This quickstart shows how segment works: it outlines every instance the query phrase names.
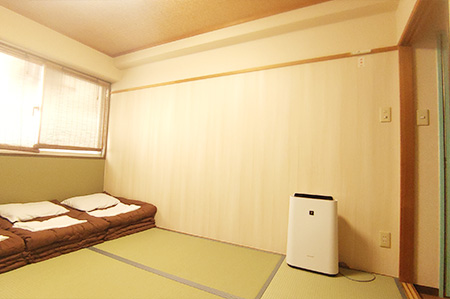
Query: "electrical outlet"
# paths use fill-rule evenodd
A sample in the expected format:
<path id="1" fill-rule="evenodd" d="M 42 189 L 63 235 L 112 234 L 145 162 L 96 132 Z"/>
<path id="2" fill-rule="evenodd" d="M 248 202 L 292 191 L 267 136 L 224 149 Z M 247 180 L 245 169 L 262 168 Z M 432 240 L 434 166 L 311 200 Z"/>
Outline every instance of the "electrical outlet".
<path id="1" fill-rule="evenodd" d="M 382 107 L 384 108 L 380 108 L 379 113 L 380 122 L 384 123 L 385 122 L 391 122 L 391 107 Z"/>
<path id="2" fill-rule="evenodd" d="M 391 246 L 391 233 L 389 232 L 381 232 L 379 233 L 380 239 L 379 243 L 380 247 L 390 248 Z"/>
<path id="3" fill-rule="evenodd" d="M 362 68 L 365 67 L 365 57 L 358 57 L 358 68 Z"/>
<path id="4" fill-rule="evenodd" d="M 417 125 L 420 126 L 428 126 L 429 124 L 429 110 L 427 109 L 420 109 L 422 110 L 417 110 Z"/>

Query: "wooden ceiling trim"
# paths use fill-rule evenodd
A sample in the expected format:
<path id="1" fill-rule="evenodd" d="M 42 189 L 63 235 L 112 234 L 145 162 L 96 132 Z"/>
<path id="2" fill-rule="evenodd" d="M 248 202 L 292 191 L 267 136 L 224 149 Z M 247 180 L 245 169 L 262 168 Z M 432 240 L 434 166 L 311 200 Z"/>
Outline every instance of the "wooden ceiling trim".
<path id="1" fill-rule="evenodd" d="M 367 52 L 359 53 L 353 53 L 349 52 L 332 55 L 299 60 L 283 63 L 269 65 L 239 70 L 194 77 L 164 82 L 129 88 L 125 89 L 117 90 L 110 92 L 113 94 L 128 92 L 151 88 L 152 88 L 195 81 L 214 78 L 232 75 L 241 74 L 252 72 L 272 69 L 292 66 L 312 63 L 332 60 L 352 57 L 357 56 L 373 54 L 394 51 L 398 50 L 398 46 L 392 46 L 386 47 L 373 49 Z"/>

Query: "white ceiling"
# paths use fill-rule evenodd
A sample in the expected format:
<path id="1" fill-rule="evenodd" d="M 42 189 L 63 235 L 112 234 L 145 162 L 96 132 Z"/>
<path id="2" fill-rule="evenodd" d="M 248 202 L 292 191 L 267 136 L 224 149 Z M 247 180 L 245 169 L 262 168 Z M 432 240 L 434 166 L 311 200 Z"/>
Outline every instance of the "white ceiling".
<path id="1" fill-rule="evenodd" d="M 128 53 L 234 25 L 296 9 L 325 2 L 330 0 L 0 0 L 0 5 L 65 35 L 110 56 L 114 57 Z"/>

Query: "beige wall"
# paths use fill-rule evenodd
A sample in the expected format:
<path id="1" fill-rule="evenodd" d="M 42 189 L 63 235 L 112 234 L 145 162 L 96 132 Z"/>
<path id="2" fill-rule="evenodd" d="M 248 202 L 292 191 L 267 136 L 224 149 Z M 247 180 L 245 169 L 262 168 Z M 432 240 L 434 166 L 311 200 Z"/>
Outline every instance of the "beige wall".
<path id="1" fill-rule="evenodd" d="M 273 36 L 267 36 L 256 30 L 258 38 L 250 38 L 246 43 L 223 38 L 229 42 L 222 47 L 207 46 L 203 48 L 197 46 L 198 40 L 183 40 L 181 44 L 170 44 L 160 48 L 147 50 L 116 59 L 116 63 L 125 68 L 123 80 L 112 86 L 115 90 L 209 74 L 320 56 L 386 46 L 395 45 L 400 38 L 417 1 L 413 0 L 400 0 L 395 12 L 373 7 L 372 13 L 363 13 L 363 18 L 350 18 L 343 7 L 328 8 L 331 13 L 311 8 L 308 14 L 319 20 L 310 28 L 295 27 L 299 24 L 311 24 L 306 17 L 298 12 L 293 12 L 289 17 L 302 19 L 296 25 L 286 26 L 294 30 L 277 33 Z M 430 109 L 431 126 L 417 128 L 417 161 L 416 260 L 415 271 L 416 283 L 437 288 L 439 279 L 438 186 L 437 141 L 435 71 L 435 39 L 425 32 L 415 48 L 417 79 L 417 108 Z M 361 258 L 376 257 L 362 266 L 352 259 L 353 265 L 375 271 L 371 264 L 381 263 L 382 272 L 388 273 L 385 263 L 397 264 L 397 260 L 393 261 L 372 253 L 380 250 L 376 243 L 377 229 L 376 220 L 366 220 L 375 222 L 367 225 L 372 227 L 373 235 L 369 242 L 365 242 L 365 237 L 359 237 L 357 228 L 351 237 L 345 237 L 348 244 L 344 245 L 341 235 L 341 260 L 351 253 L 357 255 L 363 251 L 371 253 L 361 254 Z M 121 168 L 114 160 L 109 160 L 107 168 L 105 185 L 119 183 L 118 174 Z M 345 231 L 356 225 L 356 219 L 348 221 L 348 217 L 341 217 L 340 228 Z M 254 25 L 263 27 L 278 21 L 265 19 Z M 131 187 L 117 187 L 117 192 L 131 193 Z M 360 208 L 356 202 L 347 206 L 355 213 Z M 145 199 L 154 200 L 142 190 L 137 192 Z M 215 41 L 220 45 L 221 35 L 232 34 L 228 32 L 220 32 Z M 125 95 L 118 95 L 115 101 L 124 102 Z M 383 211 L 377 210 L 371 217 L 379 217 Z M 321 23 L 325 15 L 329 16 L 329 23 Z M 338 19 L 343 15 L 347 16 L 346 22 Z M 385 205 L 378 205 L 375 209 L 386 209 Z M 380 251 L 392 257 L 392 251 Z M 278 248 L 283 248 L 283 242 L 279 239 Z M 160 221 L 181 221 L 169 218 Z M 395 198 L 391 204 L 396 205 L 399 198 Z M 395 247 L 397 240 L 394 232 L 393 241 Z M 180 210 L 178 217 L 186 217 Z M 334 1 L 328 4 L 336 5 L 339 1 Z M 396 214 L 389 220 L 396 221 Z M 180 230 L 195 231 L 184 227 Z M 233 28 L 237 36 L 238 28 Z M 222 235 L 222 239 L 227 239 L 227 235 Z M 273 230 L 281 233 L 283 229 Z M 358 250 L 358 244 L 363 246 Z M 253 33 L 245 32 L 248 36 Z M 373 208 L 368 204 L 367 209 Z M 197 39 L 208 38 L 204 36 Z"/>
<path id="2" fill-rule="evenodd" d="M 437 36 L 440 31 L 445 31 L 448 23 L 448 10 L 444 1 L 435 1 L 432 9 L 426 17 L 427 22 L 422 24 L 413 42 L 414 48 L 416 95 L 416 109 L 428 109 L 430 114 L 430 126 L 418 126 L 416 130 L 417 137 L 416 160 L 416 197 L 415 254 L 415 283 L 422 285 L 439 288 L 439 254 L 440 224 L 439 219 L 440 215 L 439 172 L 439 142 L 438 104 L 437 51 Z"/>
<path id="3" fill-rule="evenodd" d="M 355 268 L 394 276 L 398 276 L 399 185 L 398 61 L 396 52 L 365 56 L 366 68 L 357 68 L 357 58 L 352 58 L 237 75 L 116 94 L 112 97 L 110 135 L 105 173 L 105 191 L 150 202 L 158 206 L 157 222 L 160 226 L 217 239 L 278 252 L 285 252 L 289 194 L 296 192 L 307 192 L 333 195 L 339 202 L 340 260 Z M 319 18 L 319 22 L 308 28 L 295 23 L 282 33 L 250 39 L 215 48 L 136 65 L 136 61 L 146 61 L 140 54 L 124 56 L 120 63 L 134 66 L 124 70 L 123 79 L 112 86 L 114 90 L 283 62 L 396 45 L 397 41 L 395 11 L 386 6 L 368 6 L 352 10 L 336 9 L 332 19 Z M 379 231 L 392 232 L 392 249 L 378 247 Z M 392 107 L 392 123 L 382 124 L 378 120 L 379 107 Z M 332 1 L 333 5 L 351 1 Z M 374 2 L 352 2 L 361 5 Z M 324 11 L 308 11 L 317 15 Z"/>
<path id="4" fill-rule="evenodd" d="M 396 276 L 398 271 L 399 153 L 398 61 L 396 52 L 365 56 L 366 67 L 358 69 L 357 58 L 351 58 L 230 76 L 113 95 L 111 109 L 111 125 L 105 177 L 105 191 L 151 202 L 159 208 L 157 223 L 163 227 L 268 250 L 285 253 L 289 195 L 295 192 L 332 194 L 339 201 L 340 260 L 355 268 Z M 378 231 L 390 231 L 392 235 L 392 249 L 378 247 Z M 383 124 L 379 122 L 379 107 L 392 107 L 393 122 Z"/>
<path id="5" fill-rule="evenodd" d="M 56 157 L 41 157 L 0 155 L 0 203 L 23 202 L 49 200 L 56 199 L 61 200 L 71 196 L 81 195 L 103 191 L 103 176 L 105 160 L 101 159 L 72 158 Z"/>
<path id="6" fill-rule="evenodd" d="M 324 37 L 319 40 L 310 40 L 310 35 L 305 36 L 312 45 L 301 43 L 298 35 L 293 37 L 290 41 L 284 37 L 285 42 L 295 42 L 283 50 L 293 52 L 294 58 L 286 56 L 284 52 L 272 52 L 273 44 L 265 44 L 264 51 L 259 50 L 256 56 L 266 59 L 270 57 L 277 62 L 293 59 L 300 59 L 306 55 L 320 56 L 332 53 L 341 47 L 348 51 L 365 50 L 369 48 L 360 49 L 361 45 L 368 47 L 378 47 L 382 42 L 391 39 L 394 44 L 397 39 L 395 30 L 384 30 L 390 26 L 395 26 L 395 11 L 399 0 L 374 0 L 366 1 L 340 0 L 338 1 L 331 1 L 275 15 L 261 19 L 199 35 L 120 56 L 114 59 L 115 65 L 121 69 L 145 65 L 144 64 L 235 45 L 294 32 L 294 31 L 315 34 Z M 377 28 L 372 29 L 370 35 L 364 35 L 365 30 L 374 25 L 374 20 L 367 19 L 363 22 L 359 22 L 357 27 L 346 27 L 347 33 L 341 31 L 342 25 L 337 23 L 350 20 L 378 15 L 385 12 L 392 12 L 392 18 L 385 18 L 383 22 L 376 23 Z M 254 57 L 243 56 L 239 49 L 240 55 L 234 55 L 232 59 L 227 59 L 228 62 L 234 63 L 238 62 L 240 67 L 242 62 L 254 63 Z M 321 26 L 327 26 L 326 30 Z M 316 46 L 323 43 L 320 47 Z"/>
<path id="7" fill-rule="evenodd" d="M 109 82 L 114 82 L 120 79 L 121 75 L 120 71 L 114 66 L 112 58 L 78 42 L 18 14 L 5 8 L 0 5 L 0 42 L 14 46 L 34 54 L 84 73 L 98 77 Z"/>
<path id="8" fill-rule="evenodd" d="M 416 283 L 422 285 L 430 286 L 438 288 L 439 284 L 439 230 L 440 226 L 439 219 L 439 160 L 437 99 L 436 62 L 436 50 L 432 48 L 431 49 L 423 48 L 415 48 L 416 69 L 418 72 L 416 77 L 419 83 L 417 87 L 417 100 L 416 104 L 418 109 L 428 109 L 430 113 L 430 125 L 417 127 L 416 176 L 416 223 L 415 228 L 416 232 L 415 237 L 415 265 Z"/>
<path id="9" fill-rule="evenodd" d="M 380 1 L 349 1 L 331 1 L 318 6 L 313 6 L 304 13 L 303 9 L 229 28 L 203 36 L 195 37 L 165 45 L 164 50 L 171 54 L 169 58 L 159 53 L 159 49 L 149 49 L 116 58 L 115 62 L 124 67 L 122 79 L 113 85 L 113 90 L 117 90 L 151 84 L 212 74 L 324 56 L 397 45 L 397 41 L 395 12 L 392 5 L 379 5 Z M 146 56 L 152 63 L 135 64 L 140 61 L 146 62 Z M 211 44 L 216 45 L 215 49 Z"/>
<path id="10" fill-rule="evenodd" d="M 396 24 L 397 22 L 396 30 L 397 36 L 399 41 L 410 19 L 410 17 L 418 0 L 400 0 L 398 6 L 396 13 Z"/>
<path id="11" fill-rule="evenodd" d="M 144 91 L 114 96 L 111 147 L 108 156 L 105 183 L 107 188 L 123 195 L 131 195 L 160 204 L 159 223 L 185 231 L 277 251 L 284 252 L 287 195 L 300 188 L 320 192 L 320 171 L 310 176 L 299 171 L 300 156 L 292 158 L 292 153 L 278 165 L 277 160 L 266 162 L 266 156 L 276 157 L 287 148 L 302 148 L 289 124 L 297 122 L 289 111 L 288 126 L 281 119 L 288 107 L 268 102 L 254 117 L 251 102 L 241 107 L 236 103 L 232 106 L 218 100 L 217 106 L 187 108 L 190 116 L 199 118 L 193 125 L 202 133 L 201 125 L 213 121 L 214 127 L 206 131 L 208 138 L 200 135 L 181 143 L 171 140 L 164 130 L 171 132 L 173 124 L 158 116 L 151 123 L 156 129 L 141 126 L 153 112 L 142 110 L 149 105 Z M 112 82 L 122 77 L 117 67 L 124 69 L 124 77 L 112 87 L 119 89 L 313 57 L 395 45 L 401 35 L 415 4 L 416 0 L 400 0 L 396 11 L 391 10 L 394 2 L 341 0 L 329 2 L 300 11 L 292 12 L 126 55 L 113 59 L 4 8 L 0 6 L 0 40 L 49 59 Z M 340 236 L 341 259 L 353 266 L 396 276 L 398 236 L 398 198 L 395 150 L 387 160 L 394 176 L 388 197 L 381 189 L 372 190 L 387 202 L 374 204 L 376 200 L 344 189 L 359 184 L 334 183 L 323 192 L 334 192 L 340 201 Z M 436 229 L 438 205 L 437 201 L 436 116 L 433 64 L 435 60 L 433 40 L 421 40 L 415 49 L 418 73 L 417 107 L 430 109 L 431 126 L 418 128 L 418 150 L 416 283 L 436 287 L 438 278 L 437 258 L 438 240 Z M 103 160 L 0 156 L 1 201 L 35 200 L 35 195 L 48 199 L 98 191 L 102 191 Z M 185 162 L 195 151 L 196 142 L 214 148 L 227 140 L 242 142 L 242 147 L 232 148 L 229 156 L 201 157 Z M 374 106 L 365 106 L 361 100 L 349 105 L 341 98 L 343 114 L 333 121 L 350 131 L 358 127 L 361 119 L 355 121 L 353 111 L 378 109 Z M 233 192 L 224 191 L 225 200 L 219 200 L 212 193 L 205 199 L 200 191 L 206 185 L 213 192 L 221 188 L 221 173 L 209 168 L 206 161 L 217 161 L 219 157 L 231 163 L 224 174 L 226 187 L 233 186 Z M 229 129 L 245 135 L 229 137 L 222 126 L 237 118 L 232 109 L 242 109 L 252 116 L 244 121 L 244 115 L 237 115 L 242 127 L 258 128 L 257 123 L 272 137 L 265 141 L 265 136 L 243 138 L 250 133 L 248 128 L 242 132 L 236 124 Z M 316 156 L 330 155 L 324 160 L 342 164 L 324 177 L 351 177 L 353 181 L 355 175 L 366 170 L 343 158 L 336 162 L 338 157 L 323 151 Z M 160 112 L 175 115 L 175 92 L 185 94 L 190 92 L 175 87 L 166 89 L 174 106 L 164 107 L 163 102 L 153 103 Z M 391 230 L 393 234 L 393 249 L 381 249 L 377 246 L 378 230 Z M 395 115 L 397 94 L 381 104 L 394 106 L 394 122 L 381 128 L 389 128 L 389 138 L 397 134 Z M 271 198 L 259 199 L 258 186 L 280 173 L 267 188 Z M 215 109 L 228 109 L 230 119 L 217 115 L 221 123 L 214 123 Z M 178 171 L 179 163 L 200 164 L 191 168 L 195 174 Z M 309 146 L 335 142 L 336 135 L 325 140 L 311 138 Z M 171 149 L 166 153 L 165 148 L 157 147 L 156 153 L 150 145 L 161 138 L 167 138 L 163 143 Z M 335 117 L 332 111 L 319 103 L 306 109 L 324 111 Z M 266 124 L 260 118 L 272 109 L 277 116 Z M 243 82 L 257 80 L 250 75 L 231 82 L 241 88 Z M 372 139 L 364 139 L 359 146 L 367 142 L 377 149 L 377 132 Z M 140 130 L 127 135 L 122 127 L 135 126 Z M 193 198 L 181 193 L 186 188 L 198 188 L 189 192 L 200 196 Z M 185 85 L 205 91 L 215 85 L 203 87 L 194 83 Z M 283 148 L 268 142 L 284 137 Z M 365 90 L 378 90 L 381 83 L 371 87 L 360 82 Z M 182 186 L 177 192 L 170 189 L 172 180 Z M 303 157 L 310 172 L 317 165 Z M 212 137 L 214 128 L 226 136 Z M 185 208 L 193 204 L 196 209 L 185 214 Z M 183 157 L 184 144 L 189 146 L 190 152 Z M 289 176 L 289 183 L 282 188 L 284 176 Z M 376 174 L 378 168 L 369 166 L 369 172 Z M 164 183 L 150 190 L 154 181 Z M 241 223 L 252 229 L 243 233 Z M 203 120 L 202 108 L 211 119 Z M 259 206 L 252 214 L 247 215 L 253 206 Z M 234 196 L 244 200 L 230 203 Z M 199 173 L 206 182 L 195 180 Z M 354 126 L 347 127 L 346 121 L 353 121 Z M 144 164 L 132 156 L 143 157 Z M 303 178 L 309 183 L 306 187 L 299 178 Z M 267 174 L 268 169 L 275 169 L 274 174 Z M 244 91 L 237 87 L 235 94 Z M 189 187 L 192 180 L 198 185 Z M 172 162 L 171 155 L 179 159 Z M 251 160 L 241 160 L 249 155 Z M 265 224 L 266 217 L 273 217 Z M 379 159 L 386 161 L 382 153 Z M 169 188 L 164 193 L 162 186 Z M 398 84 L 394 77 L 392 84 Z"/>

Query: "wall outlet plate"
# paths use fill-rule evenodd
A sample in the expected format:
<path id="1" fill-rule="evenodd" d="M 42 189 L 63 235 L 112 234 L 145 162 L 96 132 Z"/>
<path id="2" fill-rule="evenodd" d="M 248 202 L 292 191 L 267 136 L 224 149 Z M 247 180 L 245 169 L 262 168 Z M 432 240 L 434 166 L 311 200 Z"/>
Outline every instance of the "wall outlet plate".
<path id="1" fill-rule="evenodd" d="M 391 233 L 389 232 L 381 232 L 380 230 L 379 237 L 380 237 L 379 240 L 380 247 L 389 248 L 391 247 Z"/>
<path id="2" fill-rule="evenodd" d="M 365 67 L 365 57 L 358 57 L 358 68 L 362 68 Z"/>

